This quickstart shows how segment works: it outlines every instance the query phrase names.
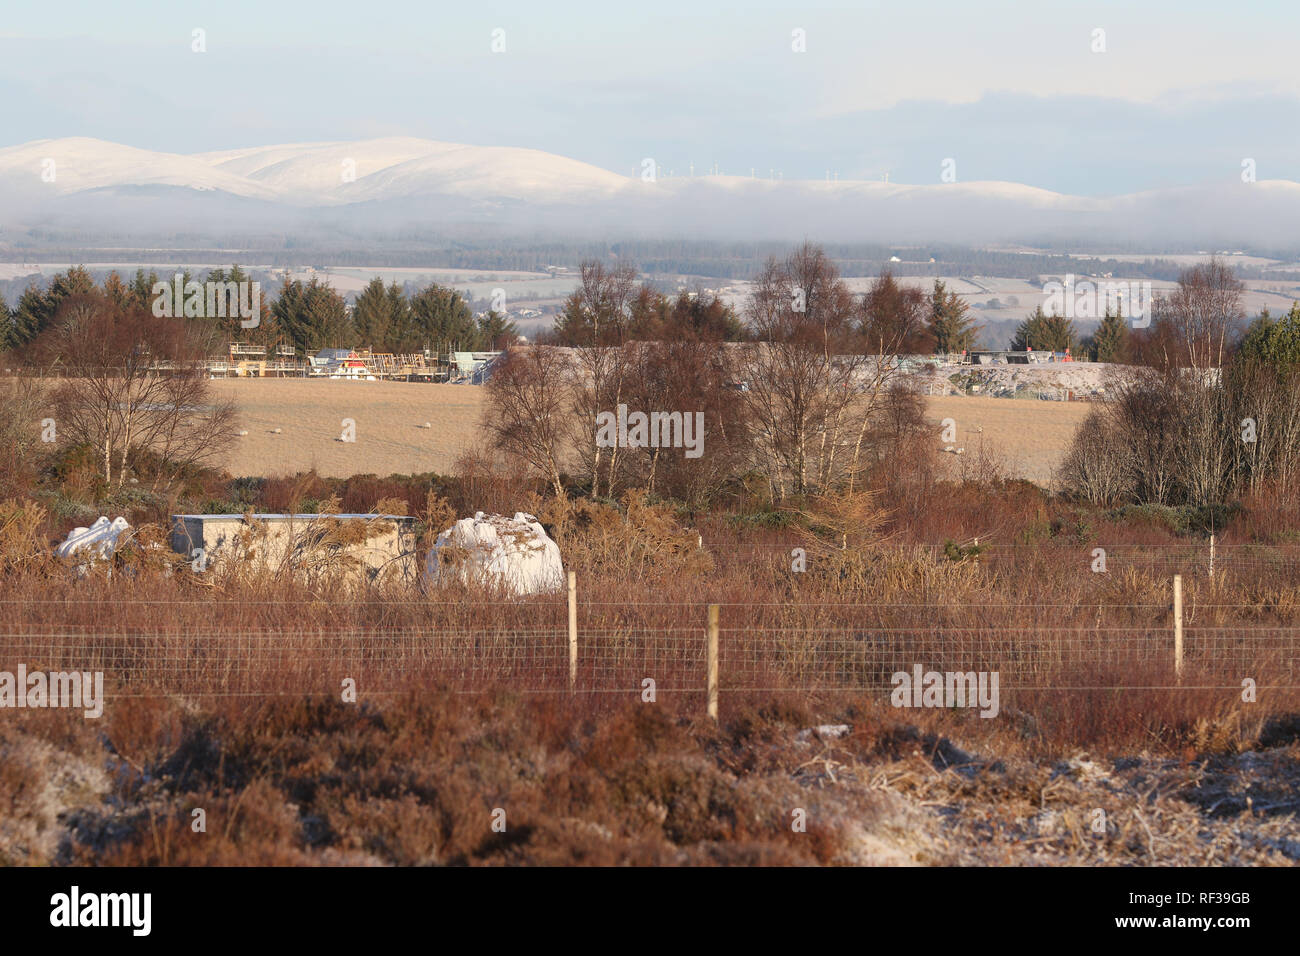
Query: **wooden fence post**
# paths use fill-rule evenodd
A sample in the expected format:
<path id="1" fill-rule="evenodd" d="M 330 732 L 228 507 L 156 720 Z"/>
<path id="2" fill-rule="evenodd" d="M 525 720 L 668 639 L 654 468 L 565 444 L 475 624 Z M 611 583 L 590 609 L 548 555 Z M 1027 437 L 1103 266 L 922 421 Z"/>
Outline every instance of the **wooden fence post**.
<path id="1" fill-rule="evenodd" d="M 1174 666 L 1176 678 L 1181 680 L 1183 669 L 1183 613 L 1182 590 L 1182 576 L 1175 574 L 1173 580 L 1174 647 Z"/>
<path id="2" fill-rule="evenodd" d="M 569 681 L 570 691 L 573 692 L 576 688 L 578 645 L 577 638 L 576 572 L 570 570 L 567 574 L 568 598 L 568 626 L 569 648 Z"/>
<path id="3" fill-rule="evenodd" d="M 708 608 L 707 693 L 707 715 L 716 722 L 718 715 L 718 687 L 719 669 L 718 662 L 719 640 L 719 606 L 711 603 Z"/>

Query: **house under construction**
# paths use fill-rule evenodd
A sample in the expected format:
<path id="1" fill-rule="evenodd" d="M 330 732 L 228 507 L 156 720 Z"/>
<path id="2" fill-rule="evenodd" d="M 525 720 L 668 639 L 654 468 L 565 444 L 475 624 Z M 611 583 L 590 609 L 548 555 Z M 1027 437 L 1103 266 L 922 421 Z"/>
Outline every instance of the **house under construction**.
<path id="1" fill-rule="evenodd" d="M 443 356 L 428 351 L 406 354 L 375 352 L 368 349 L 324 348 L 300 361 L 293 346 L 282 344 L 271 347 L 242 343 L 231 343 L 229 358 L 208 361 L 207 370 L 212 378 L 245 377 L 297 377 L 360 380 L 380 380 L 446 382 L 480 384 L 485 380 L 487 371 L 501 352 L 453 352 Z"/>
<path id="2" fill-rule="evenodd" d="M 215 378 L 238 377 L 301 377 L 307 375 L 307 366 L 296 359 L 296 352 L 292 345 L 280 344 L 270 348 L 266 346 L 242 343 L 230 343 L 228 359 L 217 359 L 208 362 L 207 369 L 209 376 Z"/>

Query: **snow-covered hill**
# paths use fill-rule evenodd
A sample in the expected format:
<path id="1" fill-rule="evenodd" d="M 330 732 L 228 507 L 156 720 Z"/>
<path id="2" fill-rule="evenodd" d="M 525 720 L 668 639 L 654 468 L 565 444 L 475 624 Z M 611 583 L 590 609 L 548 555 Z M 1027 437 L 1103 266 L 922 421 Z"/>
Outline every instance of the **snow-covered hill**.
<path id="1" fill-rule="evenodd" d="M 28 203 L 45 195 L 65 195 L 99 189 L 161 185 L 181 187 L 199 191 L 221 191 L 242 197 L 273 200 L 279 197 L 275 190 L 250 178 L 224 170 L 200 157 L 149 151 L 96 139 L 79 137 L 53 140 L 40 140 L 0 150 L 0 191 Z"/>
<path id="2" fill-rule="evenodd" d="M 191 158 L 276 190 L 284 198 L 313 199 L 318 203 L 357 202 L 446 194 L 483 199 L 503 197 L 524 202 L 547 202 L 578 197 L 608 197 L 626 186 L 629 180 L 594 166 L 536 150 L 501 147 L 478 147 L 409 138 L 389 138 L 364 141 L 286 145 L 203 154 Z"/>
<path id="3" fill-rule="evenodd" d="M 0 230 L 47 223 L 88 228 L 105 225 L 135 233 L 190 228 L 276 227 L 298 230 L 347 228 L 353 231 L 481 222 L 516 229 L 670 237 L 979 242 L 1123 238 L 1127 241 L 1192 241 L 1215 245 L 1295 241 L 1293 224 L 1300 216 L 1300 183 L 1280 181 L 1185 186 L 1102 199 L 1066 195 L 1015 183 L 983 182 L 913 185 L 855 181 L 773 181 L 737 176 L 675 177 L 646 182 L 566 157 L 531 149 L 473 146 L 404 137 L 360 141 L 286 144 L 187 155 L 146 150 L 89 138 L 43 140 L 0 149 Z"/>

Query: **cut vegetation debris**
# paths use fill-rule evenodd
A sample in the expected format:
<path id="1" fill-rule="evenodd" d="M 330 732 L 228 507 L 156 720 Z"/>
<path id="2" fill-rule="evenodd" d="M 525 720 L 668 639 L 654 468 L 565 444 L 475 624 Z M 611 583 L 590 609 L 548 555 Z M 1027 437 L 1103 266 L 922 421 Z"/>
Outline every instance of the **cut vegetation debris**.
<path id="1" fill-rule="evenodd" d="M 192 561 L 194 570 L 203 573 L 211 567 L 219 576 L 254 573 L 325 574 L 338 571 L 369 581 L 381 578 L 410 582 L 416 578 L 415 518 L 390 514 L 248 514 L 185 514 L 172 516 L 171 549 Z"/>

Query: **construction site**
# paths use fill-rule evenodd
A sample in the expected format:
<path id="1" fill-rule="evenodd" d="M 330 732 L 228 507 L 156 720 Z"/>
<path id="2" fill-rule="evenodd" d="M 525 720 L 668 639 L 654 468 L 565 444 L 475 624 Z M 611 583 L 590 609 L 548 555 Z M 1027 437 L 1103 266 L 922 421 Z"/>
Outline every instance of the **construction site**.
<path id="1" fill-rule="evenodd" d="M 489 368 L 501 352 L 454 352 L 440 353 L 426 349 L 419 353 L 403 354 L 373 352 L 369 349 L 325 348 L 300 359 L 294 345 L 280 344 L 272 346 L 244 343 L 230 343 L 228 356 L 209 360 L 205 367 L 210 378 L 312 378 L 482 384 Z"/>

